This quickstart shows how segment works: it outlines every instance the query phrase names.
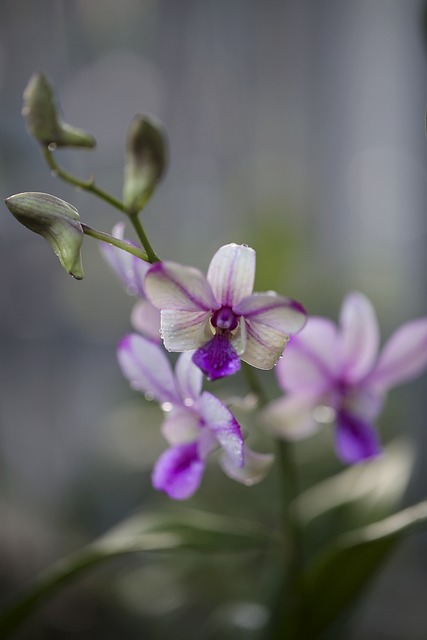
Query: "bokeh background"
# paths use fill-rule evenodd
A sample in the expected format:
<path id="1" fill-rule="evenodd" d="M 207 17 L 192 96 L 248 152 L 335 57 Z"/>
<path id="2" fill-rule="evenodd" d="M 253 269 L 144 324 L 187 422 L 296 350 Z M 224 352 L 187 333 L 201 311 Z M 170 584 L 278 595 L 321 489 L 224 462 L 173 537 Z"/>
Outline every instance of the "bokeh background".
<path id="1" fill-rule="evenodd" d="M 302 301 L 310 313 L 336 317 L 346 291 L 360 289 L 375 302 L 384 337 L 404 321 L 426 313 L 427 152 L 424 128 L 426 77 L 425 3 L 420 0 L 138 0 L 0 0 L 0 197 L 27 190 L 46 191 L 74 203 L 86 223 L 108 232 L 120 216 L 105 204 L 52 178 L 21 118 L 22 92 L 32 72 L 43 71 L 54 83 L 66 120 L 93 133 L 99 142 L 95 151 L 58 152 L 59 161 L 78 176 L 95 175 L 98 183 L 120 198 L 126 129 L 136 113 L 150 113 L 163 120 L 169 135 L 170 165 L 166 177 L 142 218 L 159 255 L 206 269 L 211 254 L 226 241 L 247 242 L 258 252 L 257 290 L 274 289 Z M 65 275 L 46 243 L 17 224 L 0 204 L 0 586 L 4 603 L 38 570 L 89 541 L 135 509 L 166 505 L 166 498 L 150 489 L 150 465 L 164 446 L 159 433 L 160 412 L 130 390 L 115 361 L 115 344 L 128 329 L 132 302 L 103 261 L 95 242 L 86 240 L 83 252 L 86 279 L 78 283 Z M 263 627 L 271 578 L 271 560 L 262 556 L 213 558 L 177 557 L 137 557 L 107 566 L 60 595 L 20 633 L 23 639 L 54 638 L 165 638 L 173 631 L 175 638 L 256 638 Z M 419 534 L 404 542 L 361 601 L 347 638 L 420 640 L 426 637 L 427 537 Z M 413 473 L 402 503 L 409 504 L 427 496 L 426 378 L 395 391 L 380 422 L 384 441 L 404 434 L 415 452 Z M 277 487 L 274 471 L 264 483 L 249 490 L 235 485 L 212 466 L 191 506 L 273 522 L 277 508 Z M 326 470 L 341 470 L 331 455 L 316 472 L 313 443 L 301 448 L 301 475 L 314 481 Z M 260 432 L 254 438 L 266 451 L 273 446 Z M 266 376 L 273 398 L 277 393 L 273 375 Z"/>

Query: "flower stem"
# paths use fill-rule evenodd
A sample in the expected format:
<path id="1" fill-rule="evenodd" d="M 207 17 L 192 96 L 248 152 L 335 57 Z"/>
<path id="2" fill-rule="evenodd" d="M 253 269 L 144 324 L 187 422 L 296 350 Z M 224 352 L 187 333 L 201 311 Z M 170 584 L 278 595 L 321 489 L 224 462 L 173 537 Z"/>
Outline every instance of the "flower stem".
<path id="1" fill-rule="evenodd" d="M 270 621 L 266 636 L 270 640 L 301 640 L 304 636 L 304 596 L 302 587 L 303 551 L 302 531 L 299 517 L 293 505 L 295 500 L 299 493 L 298 476 L 291 443 L 278 438 L 277 443 L 277 455 L 280 472 L 279 477 L 282 509 L 280 526 L 283 543 L 286 550 L 285 560 L 279 569 L 278 584 L 272 609 Z M 253 368 L 246 364 L 242 363 L 245 376 L 250 388 L 258 397 L 260 407 L 264 406 L 268 400 L 267 395 L 258 378 Z"/>
<path id="2" fill-rule="evenodd" d="M 160 261 L 160 259 L 156 254 L 150 243 L 141 223 L 137 215 L 127 210 L 122 201 L 119 200 L 107 192 L 101 189 L 96 185 L 94 176 L 85 181 L 77 178 L 63 169 L 56 161 L 53 154 L 53 150 L 46 146 L 42 145 L 42 154 L 53 174 L 68 183 L 83 190 L 91 193 L 128 216 L 145 250 L 145 257 L 143 259 L 151 263 Z M 112 241 L 111 243 L 120 246 Z"/>
<path id="3" fill-rule="evenodd" d="M 149 263 L 148 255 L 138 247 L 132 244 L 125 241 L 119 239 L 106 233 L 96 230 L 81 222 L 82 231 L 83 229 L 84 234 L 106 243 L 113 245 Z"/>

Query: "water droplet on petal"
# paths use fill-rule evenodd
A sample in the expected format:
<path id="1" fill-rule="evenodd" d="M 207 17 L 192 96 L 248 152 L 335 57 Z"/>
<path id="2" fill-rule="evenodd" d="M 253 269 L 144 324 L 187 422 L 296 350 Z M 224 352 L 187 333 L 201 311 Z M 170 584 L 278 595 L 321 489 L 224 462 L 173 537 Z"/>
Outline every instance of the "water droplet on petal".
<path id="1" fill-rule="evenodd" d="M 192 398 L 188 397 L 184 399 L 184 404 L 186 407 L 190 407 L 193 406 L 194 402 L 194 400 Z"/>
<path id="2" fill-rule="evenodd" d="M 54 151 L 57 149 L 57 144 L 54 142 L 50 142 L 52 143 L 49 143 L 48 147 L 49 151 L 53 152 Z"/>
<path id="3" fill-rule="evenodd" d="M 250 246 L 249 245 L 245 243 L 244 243 L 240 246 L 246 247 Z"/>
<path id="4" fill-rule="evenodd" d="M 319 405 L 314 408 L 312 415 L 315 420 L 320 423 L 330 423 L 334 421 L 336 416 L 336 411 L 331 407 L 324 405 Z"/>
<path id="5" fill-rule="evenodd" d="M 148 391 L 146 392 L 145 392 L 144 396 L 147 401 L 152 401 L 154 399 L 154 395 L 153 392 L 149 391 Z"/>
<path id="6" fill-rule="evenodd" d="M 161 404 L 161 409 L 165 412 L 170 412 L 173 408 L 173 407 L 172 403 L 168 402 L 165 402 Z"/>

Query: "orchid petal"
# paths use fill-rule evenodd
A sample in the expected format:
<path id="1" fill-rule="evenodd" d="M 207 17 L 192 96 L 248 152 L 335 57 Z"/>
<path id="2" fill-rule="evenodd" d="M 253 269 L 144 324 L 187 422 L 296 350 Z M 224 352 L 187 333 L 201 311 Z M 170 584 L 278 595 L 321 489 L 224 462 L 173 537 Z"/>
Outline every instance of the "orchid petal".
<path id="1" fill-rule="evenodd" d="M 377 366 L 367 380 L 380 390 L 385 391 L 396 385 L 401 384 L 421 374 L 427 366 L 427 318 L 420 318 L 404 324 L 392 335 L 385 345 L 380 355 Z"/>
<path id="2" fill-rule="evenodd" d="M 170 448 L 163 452 L 155 464 L 152 475 L 152 482 L 155 489 L 162 490 L 170 497 L 174 499 L 181 500 L 190 498 L 195 492 L 199 486 L 204 472 L 204 463 L 199 457 L 197 451 L 197 442 L 185 444 L 176 447 Z"/>
<path id="3" fill-rule="evenodd" d="M 175 379 L 169 362 L 164 352 L 159 345 L 137 334 L 129 334 L 123 338 L 119 344 L 117 352 L 118 360 L 123 373 L 133 388 L 151 395 L 160 403 L 167 402 L 182 404 L 176 388 Z"/>
<path id="4" fill-rule="evenodd" d="M 192 357 L 194 362 L 205 374 L 209 380 L 213 380 L 234 374 L 239 370 L 241 366 L 239 357 L 230 342 L 229 336 L 225 333 L 218 333 L 213 336 L 213 338 L 206 343 L 195 352 Z"/>
<path id="5" fill-rule="evenodd" d="M 134 306 L 131 315 L 131 323 L 134 329 L 154 341 L 160 342 L 160 311 L 147 300 L 139 300 Z"/>
<path id="6" fill-rule="evenodd" d="M 319 405 L 321 401 L 319 397 L 314 395 L 307 395 L 291 394 L 276 400 L 268 404 L 262 411 L 259 418 L 271 434 L 287 440 L 297 440 L 305 438 L 313 434 L 318 429 L 319 425 L 315 418 L 315 408 Z"/>
<path id="7" fill-rule="evenodd" d="M 186 406 L 191 406 L 196 403 L 201 393 L 203 378 L 201 370 L 195 365 L 192 359 L 192 352 L 187 352 L 180 355 L 175 366 L 175 374 L 178 387 L 182 398 Z"/>
<path id="8" fill-rule="evenodd" d="M 345 463 L 357 463 L 373 457 L 377 456 L 381 453 L 381 449 L 376 431 L 373 425 L 370 424 L 354 414 L 349 413 L 345 411 L 339 411 L 337 419 L 337 425 L 335 437 L 335 447 L 338 457 Z"/>
<path id="9" fill-rule="evenodd" d="M 282 359 L 277 363 L 276 372 L 279 385 L 285 391 L 301 394 L 311 393 L 320 394 L 334 386 L 336 377 L 339 373 L 341 364 L 339 357 L 339 338 L 336 325 L 327 319 L 319 317 L 310 317 L 302 332 L 297 336 L 292 336 L 287 346 Z"/>
<path id="10" fill-rule="evenodd" d="M 202 272 L 197 269 L 172 262 L 157 262 L 151 266 L 146 276 L 144 286 L 146 295 L 155 306 L 161 310 L 196 311 L 208 311 L 219 308 L 208 282 Z"/>
<path id="11" fill-rule="evenodd" d="M 239 357 L 245 352 L 247 343 L 247 337 L 246 324 L 243 320 L 239 322 L 239 325 L 235 333 L 234 332 L 229 335 L 230 342 L 233 348 Z"/>
<path id="12" fill-rule="evenodd" d="M 370 301 L 362 294 L 358 292 L 352 292 L 346 296 L 342 306 L 340 316 L 343 362 L 343 374 L 348 382 L 357 382 L 367 375 L 372 368 L 377 357 L 379 342 L 379 329 L 375 311 Z"/>
<path id="13" fill-rule="evenodd" d="M 210 313 L 202 311 L 177 311 L 161 310 L 161 336 L 163 340 L 165 348 L 169 351 L 176 352 L 196 349 L 205 343 L 212 335 L 209 326 Z"/>
<path id="14" fill-rule="evenodd" d="M 200 415 L 208 428 L 212 431 L 220 445 L 232 463 L 237 466 L 242 467 L 244 462 L 243 445 L 243 440 L 239 425 L 233 415 L 225 405 L 215 396 L 208 392 L 203 392 L 200 398 Z"/>
<path id="15" fill-rule="evenodd" d="M 223 454 L 219 460 L 219 464 L 226 475 L 236 481 L 247 486 L 251 486 L 262 481 L 269 471 L 274 461 L 274 455 L 258 453 L 245 446 L 244 449 L 244 466 L 240 467 L 233 464 L 228 455 Z"/>
<path id="16" fill-rule="evenodd" d="M 247 339 L 245 352 L 239 357 L 252 366 L 264 370 L 271 369 L 278 361 L 288 341 L 288 336 L 270 327 L 259 322 L 240 320 L 245 322 Z"/>
<path id="17" fill-rule="evenodd" d="M 150 268 L 150 264 L 139 258 L 117 247 L 107 244 L 102 244 L 101 250 L 106 260 L 115 272 L 126 288 L 129 294 L 144 297 L 143 283 L 147 272 Z M 125 223 L 119 222 L 113 228 L 112 235 L 117 238 L 123 240 L 124 236 Z"/>
<path id="18" fill-rule="evenodd" d="M 233 307 L 233 311 L 238 315 L 244 316 L 246 320 L 256 321 L 265 325 L 285 335 L 287 335 L 299 332 L 304 326 L 307 320 L 307 315 L 304 309 L 300 303 L 272 292 L 255 293 L 244 298 L 236 305 Z"/>
<path id="19" fill-rule="evenodd" d="M 186 407 L 174 407 L 169 413 L 166 413 L 166 417 L 161 427 L 162 434 L 170 445 L 174 446 L 196 441 L 200 436 L 199 416 Z"/>
<path id="20" fill-rule="evenodd" d="M 219 444 L 217 440 L 213 431 L 205 425 L 200 429 L 200 433 L 198 441 L 198 454 L 200 458 L 204 461 L 212 452 L 219 448 Z"/>
<path id="21" fill-rule="evenodd" d="M 236 304 L 243 298 L 251 294 L 253 289 L 255 274 L 256 255 L 254 250 L 247 246 L 231 243 L 220 248 L 213 257 L 210 263 L 207 275 L 207 279 L 211 286 L 216 299 L 222 306 L 232 307 Z"/>

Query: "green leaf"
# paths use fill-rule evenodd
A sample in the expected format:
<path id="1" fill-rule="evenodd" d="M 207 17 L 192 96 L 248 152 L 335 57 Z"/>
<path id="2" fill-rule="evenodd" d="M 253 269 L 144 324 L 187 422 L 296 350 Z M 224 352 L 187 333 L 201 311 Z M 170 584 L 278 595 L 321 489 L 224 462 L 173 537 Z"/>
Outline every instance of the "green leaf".
<path id="1" fill-rule="evenodd" d="M 340 536 L 332 545 L 321 554 L 304 576 L 302 587 L 305 603 L 304 609 L 307 628 L 305 638 L 318 638 L 320 634 L 328 629 L 343 613 L 347 612 L 393 548 L 402 537 L 427 525 L 427 500 L 378 522 Z"/>
<path id="2" fill-rule="evenodd" d="M 0 615 L 0 638 L 4 639 L 10 637 L 40 605 L 74 579 L 102 563 L 119 556 L 137 552 L 169 552 L 174 550 L 185 549 L 201 552 L 226 552 L 247 551 L 268 547 L 277 542 L 267 529 L 259 524 L 191 510 L 172 510 L 148 514 L 136 514 L 123 522 L 89 545 L 77 552 L 60 560 L 40 574 L 21 597 Z"/>

